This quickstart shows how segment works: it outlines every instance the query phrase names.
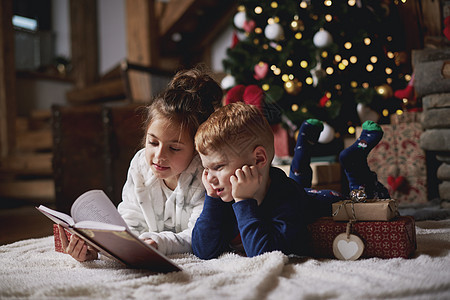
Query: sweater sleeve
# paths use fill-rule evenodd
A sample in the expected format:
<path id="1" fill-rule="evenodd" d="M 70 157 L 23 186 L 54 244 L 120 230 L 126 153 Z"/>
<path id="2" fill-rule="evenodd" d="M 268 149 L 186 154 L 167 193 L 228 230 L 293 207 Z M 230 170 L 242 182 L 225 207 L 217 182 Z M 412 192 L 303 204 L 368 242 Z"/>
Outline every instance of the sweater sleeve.
<path id="1" fill-rule="evenodd" d="M 180 232 L 176 233 L 171 231 L 153 232 L 145 232 L 138 237 L 142 239 L 149 238 L 155 241 L 158 245 L 158 250 L 162 253 L 168 255 L 178 253 L 192 253 L 191 241 L 192 231 L 197 220 L 202 210 L 203 206 L 203 195 L 197 199 L 191 199 L 191 203 L 193 206 L 192 212 L 188 222 L 188 225 L 186 229 Z"/>
<path id="2" fill-rule="evenodd" d="M 148 226 L 146 221 L 141 207 L 138 202 L 137 187 L 138 183 L 136 181 L 137 177 L 141 176 L 139 171 L 138 162 L 139 157 L 140 153 L 137 153 L 130 164 L 130 168 L 129 168 L 126 181 L 123 188 L 122 197 L 122 202 L 119 203 L 118 207 L 118 211 L 129 227 L 134 234 L 138 235 L 149 230 Z M 144 181 L 144 179 L 140 179 L 140 181 Z"/>
<path id="3" fill-rule="evenodd" d="M 298 213 L 299 210 L 294 201 L 282 201 L 277 206 L 270 209 L 264 210 L 258 207 L 256 199 L 246 199 L 233 204 L 234 213 L 235 213 L 244 248 L 248 257 L 252 257 L 267 252 L 278 250 L 286 254 L 297 253 L 295 245 L 298 243 L 299 235 L 304 226 L 302 218 Z"/>
<path id="4" fill-rule="evenodd" d="M 194 254 L 201 259 L 209 259 L 216 258 L 221 254 L 229 249 L 229 243 L 238 233 L 235 222 L 235 218 L 232 209 L 231 203 L 227 203 L 218 198 L 213 198 L 207 195 L 206 194 L 203 210 L 194 227 L 192 234 L 192 249 Z"/>

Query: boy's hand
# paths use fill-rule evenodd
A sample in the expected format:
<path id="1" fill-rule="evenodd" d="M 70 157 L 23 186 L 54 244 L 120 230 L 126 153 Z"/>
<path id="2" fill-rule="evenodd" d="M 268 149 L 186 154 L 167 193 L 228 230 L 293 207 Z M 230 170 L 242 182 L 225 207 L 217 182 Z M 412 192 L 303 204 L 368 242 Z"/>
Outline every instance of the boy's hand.
<path id="1" fill-rule="evenodd" d="M 82 262 L 84 261 L 93 260 L 97 258 L 98 254 L 96 250 L 90 246 L 89 246 L 81 239 L 75 235 L 72 235 L 69 242 L 64 229 L 61 225 L 58 225 L 59 229 L 59 234 L 60 238 L 64 251 L 78 261 Z"/>
<path id="2" fill-rule="evenodd" d="M 205 168 L 204 172 L 203 170 L 202 181 L 205 188 L 207 195 L 213 198 L 218 198 L 218 197 L 214 189 L 212 188 L 207 179 L 208 173 Z"/>
<path id="3" fill-rule="evenodd" d="M 232 187 L 232 195 L 235 201 L 238 202 L 245 199 L 254 199 L 257 192 L 260 187 L 261 179 L 262 177 L 255 166 L 248 166 L 246 165 L 241 168 L 236 170 L 234 175 L 230 176 L 230 180 Z"/>

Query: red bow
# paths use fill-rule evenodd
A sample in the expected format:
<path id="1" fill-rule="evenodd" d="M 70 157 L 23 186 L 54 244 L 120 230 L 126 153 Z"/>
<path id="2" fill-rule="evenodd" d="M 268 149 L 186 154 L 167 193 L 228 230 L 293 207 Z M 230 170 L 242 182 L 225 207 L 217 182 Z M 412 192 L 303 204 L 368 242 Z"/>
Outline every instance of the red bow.
<path id="1" fill-rule="evenodd" d="M 262 111 L 262 109 L 264 94 L 263 90 L 257 85 L 251 85 L 247 86 L 243 85 L 237 85 L 229 90 L 226 96 L 225 103 L 226 104 L 237 102 L 243 102 L 247 104 L 255 105 L 259 109 Z"/>

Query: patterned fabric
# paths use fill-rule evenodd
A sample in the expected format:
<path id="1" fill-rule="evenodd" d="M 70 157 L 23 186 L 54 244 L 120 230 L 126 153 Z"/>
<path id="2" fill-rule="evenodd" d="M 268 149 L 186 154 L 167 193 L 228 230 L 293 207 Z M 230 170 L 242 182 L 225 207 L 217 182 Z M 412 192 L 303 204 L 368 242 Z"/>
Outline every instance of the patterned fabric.
<path id="1" fill-rule="evenodd" d="M 406 204 L 422 204 L 428 202 L 427 193 L 427 181 L 425 152 L 420 148 L 419 143 L 420 136 L 422 132 L 421 124 L 417 122 L 401 123 L 390 125 L 382 125 L 384 132 L 383 138 L 380 142 L 371 152 L 368 157 L 368 165 L 378 176 L 378 180 L 387 187 L 392 198 L 396 199 L 399 205 Z"/>
<path id="2" fill-rule="evenodd" d="M 357 222 L 353 224 L 351 233 L 357 235 L 363 240 L 365 247 L 362 257 L 368 258 L 372 257 L 387 258 L 397 258 L 395 257 L 409 258 L 415 252 L 416 246 L 416 242 L 415 223 L 413 218 L 409 216 L 401 216 L 389 221 L 379 221 Z M 311 234 L 312 240 L 312 255 L 318 257 L 333 258 L 333 242 L 337 235 L 346 232 L 347 222 L 336 222 L 331 218 L 326 217 L 318 219 L 315 223 L 308 225 L 308 229 Z"/>

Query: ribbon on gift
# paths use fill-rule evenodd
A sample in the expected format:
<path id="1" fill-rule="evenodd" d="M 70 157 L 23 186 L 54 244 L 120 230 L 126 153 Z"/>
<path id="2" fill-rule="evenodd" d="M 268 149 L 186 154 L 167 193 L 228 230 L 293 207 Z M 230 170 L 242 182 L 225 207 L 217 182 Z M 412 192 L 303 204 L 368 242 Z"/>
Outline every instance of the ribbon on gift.
<path id="1" fill-rule="evenodd" d="M 352 220 L 356 221 L 357 219 L 354 205 L 356 204 L 354 203 L 371 203 L 383 201 L 388 201 L 392 200 L 394 202 L 395 208 L 395 212 L 396 216 L 398 215 L 397 202 L 393 199 L 367 199 L 367 194 L 366 196 L 365 192 L 363 188 L 362 189 L 358 189 L 350 191 L 350 199 L 342 201 L 342 202 L 332 214 L 333 217 L 337 216 L 342 208 L 346 206 L 347 204 L 351 204 L 352 218 Z"/>

